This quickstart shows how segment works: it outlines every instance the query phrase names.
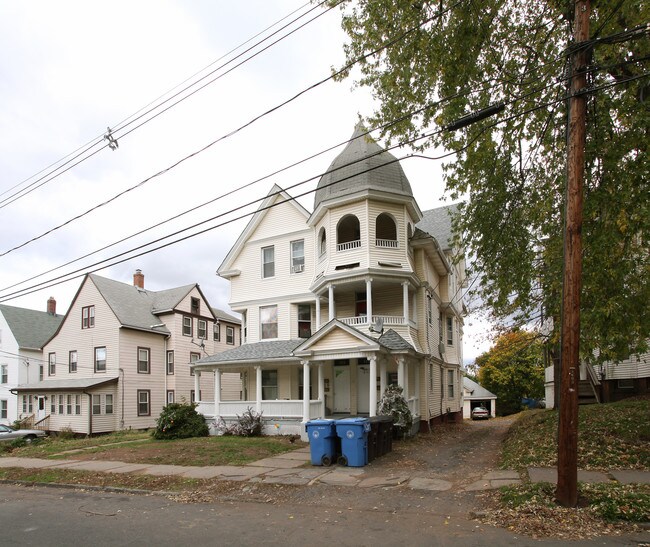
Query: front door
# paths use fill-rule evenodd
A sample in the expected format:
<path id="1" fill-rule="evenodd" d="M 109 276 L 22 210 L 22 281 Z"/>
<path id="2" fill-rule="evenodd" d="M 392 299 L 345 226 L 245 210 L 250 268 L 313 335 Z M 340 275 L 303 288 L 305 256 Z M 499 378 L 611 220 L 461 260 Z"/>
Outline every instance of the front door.
<path id="1" fill-rule="evenodd" d="M 333 369 L 334 375 L 334 404 L 333 413 L 350 413 L 350 369 L 349 365 L 341 366 L 334 365 Z"/>
<path id="2" fill-rule="evenodd" d="M 43 396 L 37 396 L 37 421 L 41 420 L 41 419 L 45 418 L 46 414 L 46 406 L 45 397 Z"/>
<path id="3" fill-rule="evenodd" d="M 362 364 L 357 367 L 357 413 L 369 413 L 370 403 L 369 405 L 370 374 L 369 370 L 370 366 L 369 364 Z"/>

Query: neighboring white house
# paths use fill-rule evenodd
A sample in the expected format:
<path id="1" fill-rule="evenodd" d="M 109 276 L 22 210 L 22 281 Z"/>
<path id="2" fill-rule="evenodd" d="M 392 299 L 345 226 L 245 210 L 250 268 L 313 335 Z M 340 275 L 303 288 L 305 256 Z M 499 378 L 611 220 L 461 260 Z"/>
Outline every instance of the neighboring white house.
<path id="1" fill-rule="evenodd" d="M 489 411 L 491 417 L 496 417 L 496 404 L 497 396 L 474 381 L 467 377 L 463 377 L 463 418 L 467 419 L 471 418 L 471 411 L 478 406 L 483 406 Z"/>
<path id="2" fill-rule="evenodd" d="M 580 404 L 597 402 L 604 403 L 612 402 L 635 396 L 650 394 L 650 351 L 643 354 L 634 354 L 625 359 L 618 362 L 609 361 L 601 364 L 580 363 L 579 400 Z M 555 396 L 554 375 L 554 370 L 552 366 L 545 369 L 545 395 L 547 408 L 553 408 Z"/>
<path id="3" fill-rule="evenodd" d="M 197 283 L 157 292 L 145 289 L 143 273 L 138 269 L 133 276 L 133 284 L 122 283 L 93 274 L 87 275 L 82 282 L 65 317 L 54 335 L 43 347 L 44 373 L 42 378 L 32 378 L 14 389 L 19 395 L 18 417 L 32 419 L 37 427 L 51 431 L 66 429 L 85 434 L 103 433 L 129 428 L 140 429 L 152 427 L 166 403 L 208 398 L 214 394 L 213 382 L 205 378 L 203 386 L 193 375 L 190 362 L 240 344 L 240 325 L 238 319 L 211 307 Z M 228 375 L 224 381 L 223 398 L 239 398 L 241 394 L 240 375 Z"/>
<path id="4" fill-rule="evenodd" d="M 410 184 L 397 160 L 357 127 L 350 142 L 319 181 L 312 212 L 308 211 L 278 186 L 274 186 L 218 269 L 218 274 L 231 282 L 231 308 L 241 315 L 245 341 L 241 347 L 207 357 L 192 365 L 197 374 L 214 376 L 216 393 L 224 371 L 242 373 L 244 390 L 241 401 L 202 401 L 199 410 L 210 418 L 217 416 L 230 420 L 250 407 L 264 413 L 268 433 L 304 433 L 304 423 L 313 418 L 336 415 L 376 415 L 378 400 L 389 383 L 401 385 L 418 428 L 437 421 L 462 418 L 461 376 L 465 270 L 461 250 L 453 246 L 450 215 L 457 209 L 455 205 L 422 212 L 412 193 Z"/>
<path id="5" fill-rule="evenodd" d="M 0 424 L 12 424 L 18 417 L 18 398 L 12 391 L 19 384 L 37 381 L 44 376 L 44 362 L 42 358 L 42 347 L 57 329 L 63 319 L 63 315 L 56 315 L 56 301 L 51 296 L 47 303 L 47 312 L 44 312 L 0 304 Z M 30 399 L 28 405 L 33 408 L 35 401 Z"/>

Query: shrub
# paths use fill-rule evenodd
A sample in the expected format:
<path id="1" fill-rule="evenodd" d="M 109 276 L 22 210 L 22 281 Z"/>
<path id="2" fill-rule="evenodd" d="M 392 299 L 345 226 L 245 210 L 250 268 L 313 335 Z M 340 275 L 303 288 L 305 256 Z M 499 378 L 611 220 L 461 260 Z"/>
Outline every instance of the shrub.
<path id="1" fill-rule="evenodd" d="M 241 416 L 237 415 L 237 422 L 228 426 L 223 418 L 220 417 L 218 421 L 215 424 L 215 428 L 223 435 L 228 435 L 248 437 L 261 436 L 263 428 L 262 413 L 258 413 L 249 406 Z"/>
<path id="2" fill-rule="evenodd" d="M 183 438 L 209 436 L 209 429 L 203 416 L 195 411 L 197 404 L 171 403 L 164 407 L 156 423 L 156 427 L 152 433 L 153 438 L 158 439 L 179 439 Z"/>
<path id="3" fill-rule="evenodd" d="M 378 412 L 381 415 L 390 415 L 393 419 L 393 428 L 396 437 L 400 438 L 406 435 L 410 434 L 413 422 L 413 418 L 407 403 L 402 394 L 404 389 L 397 385 L 390 384 L 386 389 L 379 403 Z"/>
<path id="4" fill-rule="evenodd" d="M 59 440 L 70 440 L 76 438 L 76 435 L 74 431 L 69 427 L 62 427 L 57 433 L 56 435 Z"/>

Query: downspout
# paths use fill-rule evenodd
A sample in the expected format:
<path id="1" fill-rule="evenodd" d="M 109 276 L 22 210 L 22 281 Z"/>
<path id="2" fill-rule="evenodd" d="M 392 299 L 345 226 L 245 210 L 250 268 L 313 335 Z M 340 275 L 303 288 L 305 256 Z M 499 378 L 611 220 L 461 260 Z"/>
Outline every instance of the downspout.
<path id="1" fill-rule="evenodd" d="M 124 371 L 120 366 L 119 370 L 119 374 L 123 377 L 120 383 L 121 385 L 121 410 L 120 429 L 124 429 L 124 382 L 125 384 L 124 375 Z"/>
<path id="2" fill-rule="evenodd" d="M 88 425 L 88 436 L 91 436 L 93 427 L 92 426 L 92 394 L 84 390 L 82 393 L 88 395 L 89 397 L 89 406 Z"/>

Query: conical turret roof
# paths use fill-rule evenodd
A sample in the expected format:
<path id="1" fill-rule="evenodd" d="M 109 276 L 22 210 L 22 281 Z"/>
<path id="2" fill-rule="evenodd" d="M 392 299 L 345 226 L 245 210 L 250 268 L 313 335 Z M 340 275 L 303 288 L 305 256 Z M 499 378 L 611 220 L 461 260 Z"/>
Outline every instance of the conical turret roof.
<path id="1" fill-rule="evenodd" d="M 358 124 L 350 141 L 344 149 L 334 160 L 328 169 L 328 173 L 322 176 L 318 184 L 315 195 L 314 210 L 322 203 L 330 199 L 342 197 L 363 191 L 373 190 L 392 193 L 413 198 L 410 184 L 401 166 L 394 156 L 382 148 L 368 135 L 362 124 Z"/>

